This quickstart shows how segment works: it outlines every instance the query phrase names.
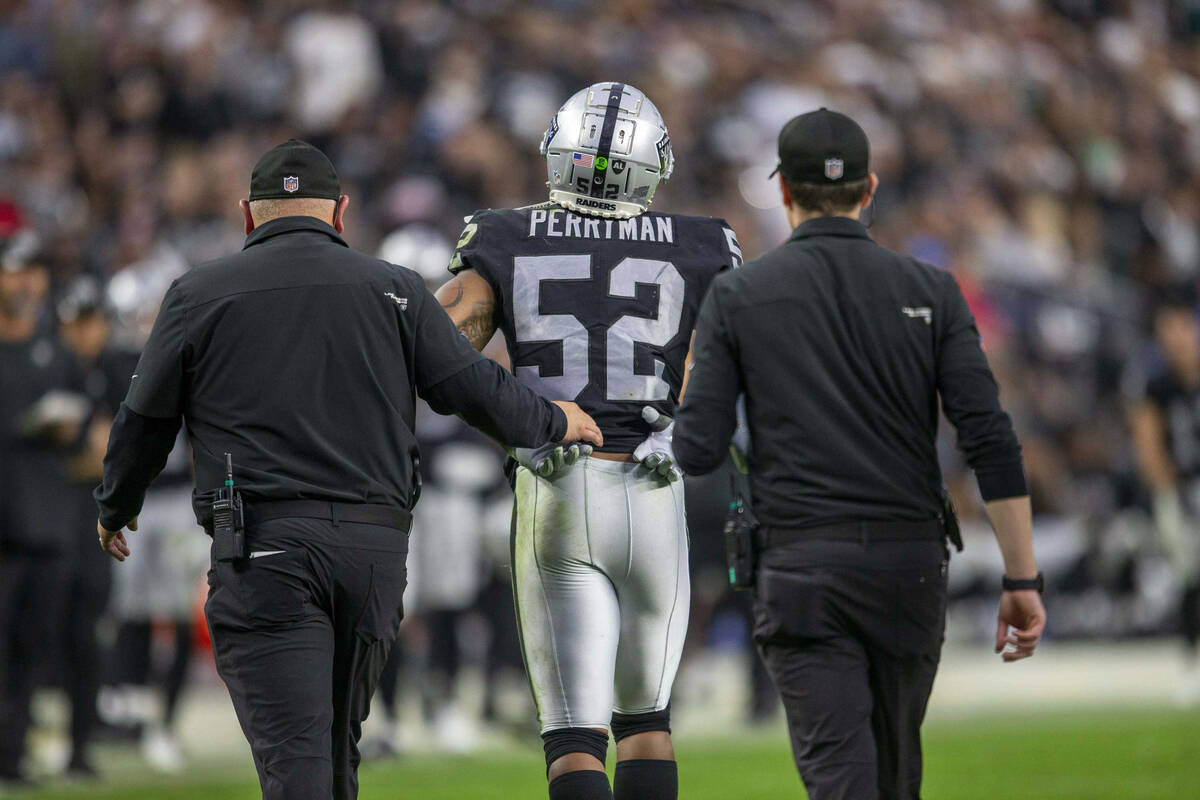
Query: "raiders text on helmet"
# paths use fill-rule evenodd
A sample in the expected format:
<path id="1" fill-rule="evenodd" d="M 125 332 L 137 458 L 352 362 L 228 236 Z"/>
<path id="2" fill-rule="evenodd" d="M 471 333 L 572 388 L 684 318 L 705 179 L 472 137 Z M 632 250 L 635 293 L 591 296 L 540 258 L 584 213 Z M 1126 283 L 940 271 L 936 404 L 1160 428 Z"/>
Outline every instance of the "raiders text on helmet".
<path id="1" fill-rule="evenodd" d="M 658 109 L 640 90 L 626 84 L 606 82 L 595 84 L 574 94 L 556 113 L 543 139 L 540 152 L 546 157 L 551 201 L 582 213 L 605 217 L 627 218 L 641 213 L 649 207 L 658 183 L 669 178 L 675 163 L 667 130 Z"/>

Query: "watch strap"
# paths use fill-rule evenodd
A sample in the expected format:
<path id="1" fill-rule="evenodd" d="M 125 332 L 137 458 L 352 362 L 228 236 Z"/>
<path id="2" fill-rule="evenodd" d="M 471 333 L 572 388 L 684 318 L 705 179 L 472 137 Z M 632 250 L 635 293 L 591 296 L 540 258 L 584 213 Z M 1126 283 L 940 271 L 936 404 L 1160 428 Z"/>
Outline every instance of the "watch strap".
<path id="1" fill-rule="evenodd" d="M 1021 579 L 1013 579 L 1006 576 L 1002 577 L 1002 586 L 1004 591 L 1034 590 L 1040 593 L 1044 592 L 1044 575 L 1040 570 L 1035 578 Z"/>

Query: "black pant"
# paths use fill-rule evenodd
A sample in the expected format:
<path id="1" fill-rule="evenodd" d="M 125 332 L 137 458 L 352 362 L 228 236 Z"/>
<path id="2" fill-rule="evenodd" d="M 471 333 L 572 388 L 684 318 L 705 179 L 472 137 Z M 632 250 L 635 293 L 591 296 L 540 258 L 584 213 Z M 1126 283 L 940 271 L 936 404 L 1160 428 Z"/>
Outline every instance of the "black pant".
<path id="1" fill-rule="evenodd" d="M 783 700 L 797 766 L 811 800 L 905 800 L 919 798 L 922 766 L 920 728 L 938 664 L 945 626 L 947 552 L 943 543 L 934 540 L 870 543 L 806 540 L 768 548 L 761 554 L 755 592 L 755 639 Z"/>
<path id="2" fill-rule="evenodd" d="M 31 721 L 31 703 L 34 691 L 47 666 L 48 655 L 55 652 L 53 645 L 47 646 L 46 638 L 61 629 L 69 567 L 67 559 L 50 556 L 33 556 L 3 551 L 0 555 L 0 779 L 17 775 L 25 751 L 26 737 Z"/>
<path id="3" fill-rule="evenodd" d="M 160 723 L 169 731 L 173 728 L 182 692 L 186 685 L 193 651 L 192 623 L 188 617 L 174 619 L 125 621 L 120 627 L 114 649 L 118 660 L 115 670 L 117 684 L 161 687 L 163 695 L 163 711 Z M 154 628 L 164 622 L 172 624 L 174 628 L 171 661 L 165 672 L 160 675 L 153 674 L 152 656 Z"/>
<path id="4" fill-rule="evenodd" d="M 94 534 L 87 543 L 91 547 L 77 554 L 71 569 L 67 594 L 62 655 L 63 681 L 71 702 L 71 718 L 72 766 L 82 766 L 88 762 L 88 748 L 98 719 L 97 698 L 101 681 L 102 662 L 97 627 L 106 610 L 111 590 L 111 559 L 96 547 Z"/>
<path id="5" fill-rule="evenodd" d="M 263 523 L 247 531 L 251 559 L 235 562 L 214 562 L 206 610 L 218 671 L 226 684 L 258 769 L 264 800 L 347 800 L 357 797 L 358 742 L 372 695 L 402 619 L 402 596 L 406 583 L 407 536 L 400 530 L 374 525 L 287 517 Z"/>
<path id="6" fill-rule="evenodd" d="M 1190 649 L 1195 649 L 1200 643 L 1200 582 L 1191 582 L 1185 586 L 1181 600 L 1181 626 L 1185 642 Z"/>

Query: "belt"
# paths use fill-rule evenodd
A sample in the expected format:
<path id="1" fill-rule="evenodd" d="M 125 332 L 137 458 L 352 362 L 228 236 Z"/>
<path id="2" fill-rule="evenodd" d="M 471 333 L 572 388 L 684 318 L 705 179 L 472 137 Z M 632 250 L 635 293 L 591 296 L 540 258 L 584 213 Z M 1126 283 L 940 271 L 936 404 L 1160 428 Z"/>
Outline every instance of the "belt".
<path id="1" fill-rule="evenodd" d="M 917 521 L 896 520 L 892 521 L 858 521 L 802 528 L 775 528 L 761 527 L 757 533 L 757 544 L 761 548 L 811 540 L 856 542 L 861 543 L 895 541 L 941 540 L 947 535 L 942 519 L 936 518 L 931 520 Z"/>
<path id="2" fill-rule="evenodd" d="M 244 510 L 244 519 L 247 526 L 259 524 L 267 521 L 284 518 L 304 518 L 328 520 L 336 525 L 343 522 L 378 525 L 408 532 L 411 526 L 412 517 L 410 512 L 397 506 L 380 504 L 352 503 L 340 503 L 310 500 L 289 500 L 285 501 L 267 501 L 247 503 Z"/>

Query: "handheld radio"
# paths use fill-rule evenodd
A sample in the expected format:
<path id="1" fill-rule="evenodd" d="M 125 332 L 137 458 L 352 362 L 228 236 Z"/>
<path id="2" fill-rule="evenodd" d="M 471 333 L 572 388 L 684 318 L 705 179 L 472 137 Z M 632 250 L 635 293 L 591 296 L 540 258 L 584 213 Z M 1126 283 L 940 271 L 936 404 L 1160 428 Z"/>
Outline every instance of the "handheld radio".
<path id="1" fill-rule="evenodd" d="M 737 591 L 754 588 L 757 562 L 757 545 L 755 538 L 759 523 L 739 493 L 735 492 L 724 526 L 725 552 L 730 586 Z"/>
<path id="2" fill-rule="evenodd" d="M 243 505 L 241 496 L 234 486 L 232 458 L 230 453 L 226 453 L 226 479 L 222 488 L 218 490 L 212 505 L 213 523 L 214 557 L 219 561 L 233 561 L 247 558 L 244 524 Z"/>

